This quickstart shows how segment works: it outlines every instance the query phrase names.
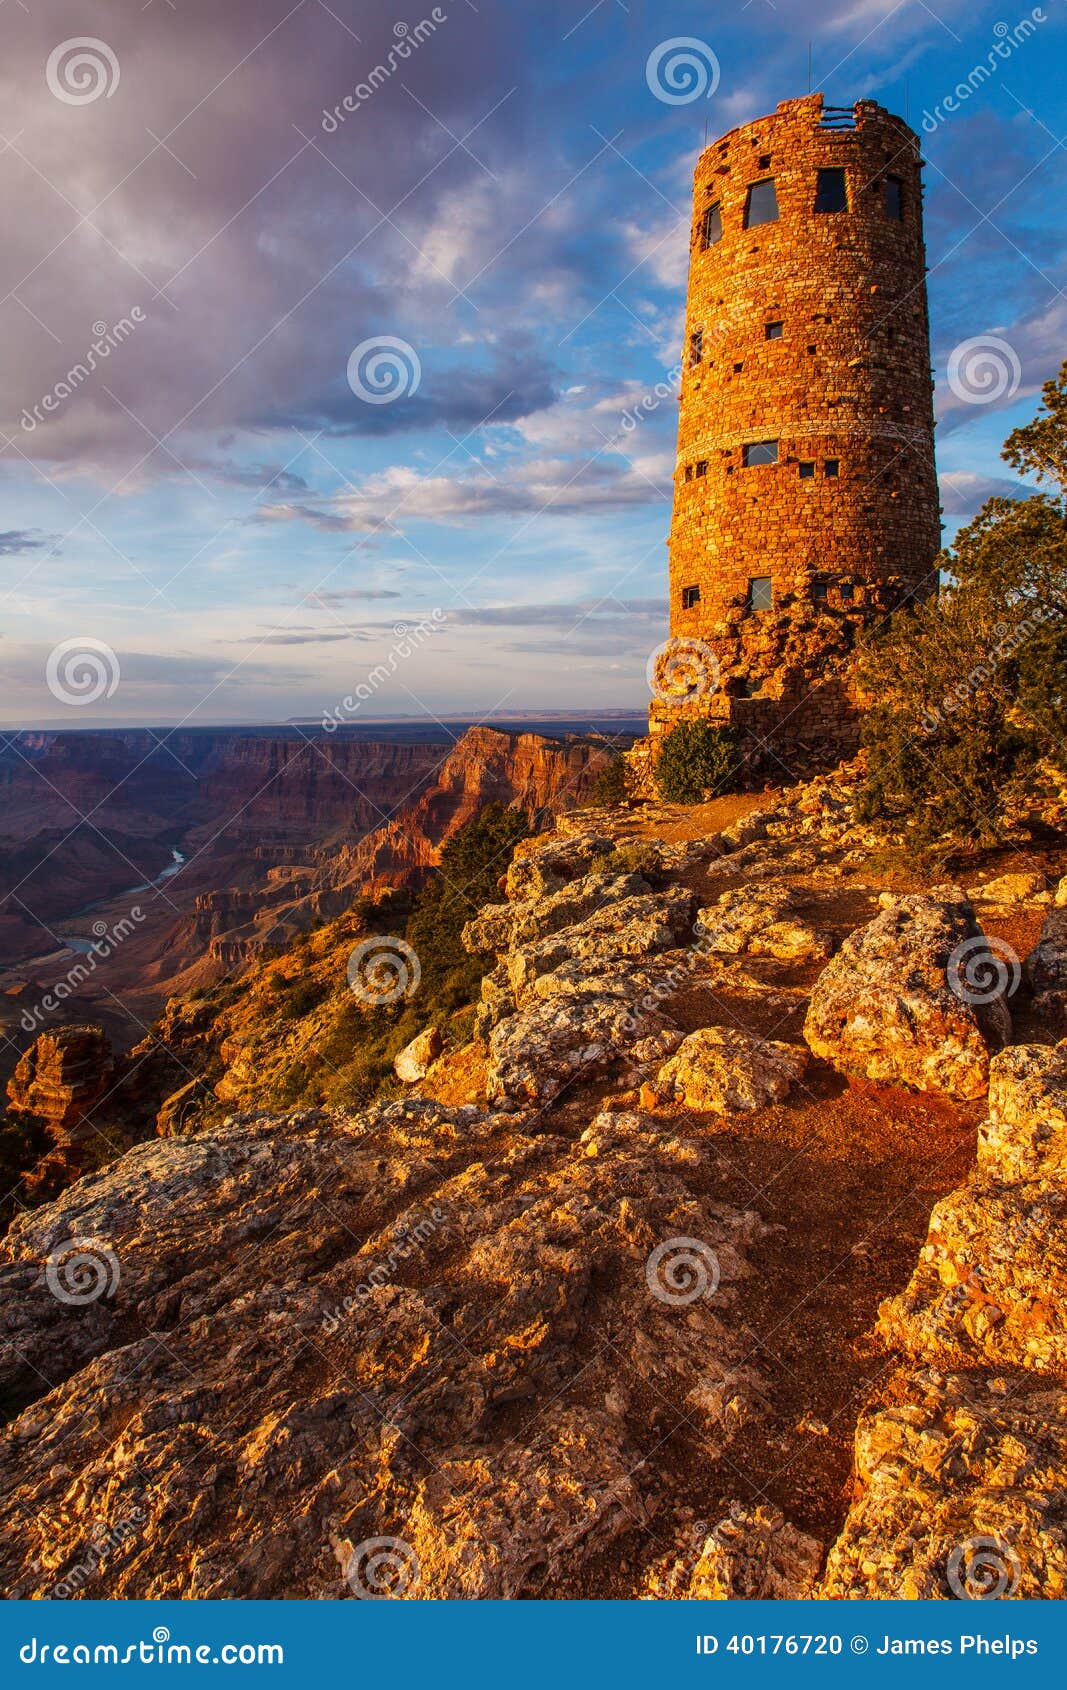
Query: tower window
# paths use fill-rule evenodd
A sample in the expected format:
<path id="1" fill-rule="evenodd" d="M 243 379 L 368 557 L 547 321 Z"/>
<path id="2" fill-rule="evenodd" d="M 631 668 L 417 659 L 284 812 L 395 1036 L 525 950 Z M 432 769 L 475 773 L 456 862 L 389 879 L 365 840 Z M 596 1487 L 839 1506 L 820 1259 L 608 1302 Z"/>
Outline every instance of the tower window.
<path id="1" fill-rule="evenodd" d="M 749 583 L 747 604 L 749 611 L 761 611 L 771 609 L 773 600 L 772 589 L 772 578 L 768 577 L 750 578 Z"/>
<path id="2" fill-rule="evenodd" d="M 693 467 L 691 464 L 684 467 L 684 478 L 687 482 L 692 480 L 693 476 Z"/>
<path id="3" fill-rule="evenodd" d="M 798 471 L 800 479 L 811 479 L 815 477 L 816 469 L 816 465 L 814 461 L 801 461 L 798 466 Z"/>
<path id="4" fill-rule="evenodd" d="M 839 589 L 841 599 L 845 602 L 851 602 L 854 598 L 854 587 L 852 583 L 841 583 Z"/>
<path id="5" fill-rule="evenodd" d="M 828 590 L 827 583 L 823 581 L 816 581 L 813 585 L 813 599 L 816 604 L 826 604 L 828 596 Z"/>
<path id="6" fill-rule="evenodd" d="M 778 321 L 774 322 L 770 322 L 765 325 L 765 340 L 771 340 L 781 339 L 783 335 L 783 322 Z"/>
<path id="7" fill-rule="evenodd" d="M 835 458 L 825 460 L 824 465 L 824 475 L 830 478 L 836 478 L 839 474 L 839 460 Z"/>
<path id="8" fill-rule="evenodd" d="M 891 176 L 886 181 L 886 213 L 888 218 L 892 220 L 904 220 L 904 186 L 902 178 Z"/>
<path id="9" fill-rule="evenodd" d="M 778 460 L 778 440 L 767 440 L 745 444 L 742 449 L 742 459 L 745 467 L 751 467 L 776 464 Z"/>
<path id="10" fill-rule="evenodd" d="M 761 170 L 769 170 L 771 163 L 771 155 L 761 155 L 758 160 L 758 168 Z"/>
<path id="11" fill-rule="evenodd" d="M 691 585 L 682 588 L 682 608 L 686 610 L 694 608 L 700 601 L 700 589 L 699 585 Z"/>
<path id="12" fill-rule="evenodd" d="M 747 190 L 744 214 L 744 227 L 747 229 L 778 220 L 778 207 L 774 179 L 768 179 L 750 185 Z"/>
<path id="13" fill-rule="evenodd" d="M 702 251 L 721 241 L 722 233 L 721 205 L 717 202 L 705 209 L 700 222 L 700 244 Z"/>
<path id="14" fill-rule="evenodd" d="M 703 477 L 707 475 L 708 460 L 701 460 L 696 463 L 695 470 L 696 477 Z"/>
<path id="15" fill-rule="evenodd" d="M 847 198 L 845 172 L 843 168 L 818 169 L 814 209 L 816 213 L 830 213 L 847 211 L 848 207 Z"/>
<path id="16" fill-rule="evenodd" d="M 701 362 L 703 354 L 703 329 L 694 332 L 690 335 L 689 350 L 689 363 L 692 368 Z"/>

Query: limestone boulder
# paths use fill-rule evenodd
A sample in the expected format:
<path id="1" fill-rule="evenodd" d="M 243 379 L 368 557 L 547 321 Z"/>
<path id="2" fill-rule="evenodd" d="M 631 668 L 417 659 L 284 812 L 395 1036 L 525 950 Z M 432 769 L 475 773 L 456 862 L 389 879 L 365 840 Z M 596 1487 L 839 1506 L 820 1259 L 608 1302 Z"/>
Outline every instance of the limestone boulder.
<path id="1" fill-rule="evenodd" d="M 1007 1042 L 1012 1027 L 1006 996 L 1017 980 L 977 925 L 971 905 L 962 896 L 913 894 L 892 899 L 874 920 L 850 936 L 816 981 L 803 1031 L 810 1049 L 842 1072 L 960 1099 L 980 1098 L 988 1084 L 990 1054 Z"/>
<path id="2" fill-rule="evenodd" d="M 999 905 L 1012 905 L 1020 903 L 1052 903 L 1052 895 L 1049 891 L 1047 877 L 1039 871 L 1019 871 L 1006 874 L 971 888 L 967 894 L 972 900 L 988 902 Z"/>
<path id="3" fill-rule="evenodd" d="M 1053 1047 L 1033 1044 L 1009 1046 L 991 1059 L 987 1115 L 978 1130 L 978 1168 L 983 1175 L 1003 1181 L 1047 1179 L 1067 1182 L 1067 1040 Z"/>
<path id="4" fill-rule="evenodd" d="M 841 1535 L 828 1553 L 826 1573 L 815 1594 L 826 1599 L 1064 1599 L 1067 1589 L 1067 1392 L 1045 1382 L 901 1369 L 888 1381 L 884 1396 L 892 1406 L 871 1408 L 861 1418 L 855 1440 L 856 1495 Z"/>
<path id="5" fill-rule="evenodd" d="M 536 998 L 515 1014 L 500 1021 L 490 1034 L 486 1093 L 492 1105 L 544 1104 L 557 1096 L 570 1081 L 606 1071 L 614 1062 L 631 1054 L 639 1044 L 642 1048 L 637 1060 L 645 1064 L 668 1053 L 680 1036 L 669 1019 L 654 1009 L 644 1009 L 622 996 L 583 991 Z"/>
<path id="6" fill-rule="evenodd" d="M 715 903 L 698 911 L 698 932 L 709 949 L 730 954 L 766 955 L 785 961 L 801 962 L 825 959 L 830 954 L 831 944 L 826 934 L 818 933 L 795 913 L 800 898 L 793 889 L 783 886 L 756 884 L 727 890 Z"/>
<path id="7" fill-rule="evenodd" d="M 1034 999 L 1035 1010 L 1051 1022 L 1058 1032 L 1067 1031 L 1067 908 L 1061 905 L 1050 910 L 1044 921 L 1038 943 L 1024 963 L 1024 977 Z"/>
<path id="8" fill-rule="evenodd" d="M 775 1041 L 768 1041 L 739 1028 L 709 1027 L 690 1033 L 660 1070 L 655 1082 L 656 1095 L 665 1100 L 682 1102 L 693 1108 L 729 1114 L 755 1110 L 783 1100 L 802 1076 L 808 1059 L 805 1050 Z"/>
<path id="9" fill-rule="evenodd" d="M 418 1034 L 394 1059 L 394 1068 L 397 1078 L 408 1085 L 424 1079 L 430 1067 L 443 1050 L 443 1038 L 437 1026 L 430 1026 Z"/>

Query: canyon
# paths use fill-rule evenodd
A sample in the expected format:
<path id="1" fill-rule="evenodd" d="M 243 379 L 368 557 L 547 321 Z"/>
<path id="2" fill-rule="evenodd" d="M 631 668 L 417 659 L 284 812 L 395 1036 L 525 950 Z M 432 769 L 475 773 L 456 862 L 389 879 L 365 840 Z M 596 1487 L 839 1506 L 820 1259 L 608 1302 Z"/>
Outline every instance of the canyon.
<path id="1" fill-rule="evenodd" d="M 435 863 L 441 845 L 484 805 L 497 799 L 534 817 L 579 801 L 609 757 L 603 737 L 568 734 L 562 722 L 557 737 L 482 727 L 409 731 L 385 728 L 329 733 L 313 728 L 10 734 L 0 749 L 0 1074 L 4 1081 L 37 1032 L 79 1022 L 100 1023 L 120 1050 L 143 1038 L 168 997 L 210 984 L 345 909 L 359 895 L 386 887 L 415 888 Z M 95 941 L 100 949 L 90 970 L 84 960 Z"/>
<path id="2" fill-rule="evenodd" d="M 395 1059 L 396 1080 L 369 1100 L 269 1102 L 277 1071 L 325 1033 L 328 1003 L 351 999 L 342 962 L 361 928 L 350 910 L 241 976 L 167 1006 L 164 1043 L 207 1075 L 202 1098 L 147 1127 L 144 1140 L 15 1219 L 1 1261 L 0 1381 L 11 1417 L 0 1439 L 0 1568 L 15 1597 L 493 1598 L 1060 1597 L 1066 1587 L 1067 1353 L 1061 1216 L 1067 1155 L 1067 845 L 1023 839 L 970 862 L 964 884 L 889 861 L 854 809 L 854 767 L 805 786 L 684 807 L 653 803 L 568 811 L 506 853 L 493 899 L 469 916 L 462 943 L 488 962 L 475 1002 L 431 1021 L 416 981 L 408 1007 L 416 1037 Z M 47 1066 L 24 1064 L 18 1085 L 49 1088 Z M 92 1041 L 77 1072 L 91 1103 Z M 62 1087 L 49 1095 L 66 1112 L 79 1100 Z"/>

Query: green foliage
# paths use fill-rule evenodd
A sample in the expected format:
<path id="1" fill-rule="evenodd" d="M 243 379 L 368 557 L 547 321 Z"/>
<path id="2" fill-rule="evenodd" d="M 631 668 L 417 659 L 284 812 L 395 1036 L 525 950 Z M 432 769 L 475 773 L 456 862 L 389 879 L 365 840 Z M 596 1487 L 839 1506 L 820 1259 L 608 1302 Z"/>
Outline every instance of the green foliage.
<path id="1" fill-rule="evenodd" d="M 909 846 L 921 849 L 940 839 L 989 844 L 1001 836 L 1003 816 L 1028 785 L 1041 761 L 1063 770 L 1067 724 L 1067 523 L 1063 484 L 1067 458 L 1067 364 L 1056 381 L 1045 385 L 1043 414 L 1008 437 L 1003 456 L 1016 467 L 1060 484 L 1058 494 L 988 501 L 940 560 L 948 582 L 935 597 L 897 614 L 860 660 L 859 680 L 874 704 L 862 725 L 870 771 L 858 806 L 861 818 L 902 830 Z"/>
<path id="2" fill-rule="evenodd" d="M 664 737 L 654 770 L 655 782 L 660 795 L 667 802 L 693 804 L 736 788 L 742 764 L 733 737 L 728 729 L 700 719 L 682 718 Z"/>
<path id="3" fill-rule="evenodd" d="M 615 848 L 595 864 L 599 871 L 620 874 L 639 873 L 655 883 L 661 876 L 661 860 L 659 852 L 651 841 L 638 840 Z"/>
<path id="4" fill-rule="evenodd" d="M 507 867 L 516 844 L 529 832 L 525 815 L 494 801 L 468 822 L 442 850 L 440 866 L 417 900 L 405 936 L 418 955 L 422 973 L 420 996 L 425 1007 L 444 1013 L 470 1001 L 485 971 L 484 963 L 466 953 L 460 940 L 463 927 L 485 903 L 501 901 L 497 883 Z"/>
<path id="5" fill-rule="evenodd" d="M 625 758 L 621 756 L 615 756 L 598 773 L 592 789 L 591 798 L 594 804 L 604 806 L 614 806 L 624 803 L 629 796 L 629 770 Z"/>

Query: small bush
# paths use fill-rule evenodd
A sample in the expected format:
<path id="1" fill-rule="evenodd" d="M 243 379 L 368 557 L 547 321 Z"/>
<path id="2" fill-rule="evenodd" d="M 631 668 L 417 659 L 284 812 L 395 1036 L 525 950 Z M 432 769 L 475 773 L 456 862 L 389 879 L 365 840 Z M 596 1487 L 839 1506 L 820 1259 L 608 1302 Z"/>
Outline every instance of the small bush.
<path id="1" fill-rule="evenodd" d="M 629 788 L 629 768 L 623 756 L 616 756 L 598 772 L 590 796 L 595 805 L 612 806 L 624 803 L 630 795 Z"/>
<path id="2" fill-rule="evenodd" d="M 653 881 L 660 875 L 661 867 L 660 853 L 651 841 L 639 840 L 616 848 L 596 864 L 597 870 L 620 874 L 638 873 Z"/>
<path id="3" fill-rule="evenodd" d="M 667 802 L 693 804 L 735 788 L 741 765 L 735 742 L 729 730 L 699 719 L 688 720 L 682 719 L 664 737 L 655 766 L 655 782 L 660 796 Z"/>

